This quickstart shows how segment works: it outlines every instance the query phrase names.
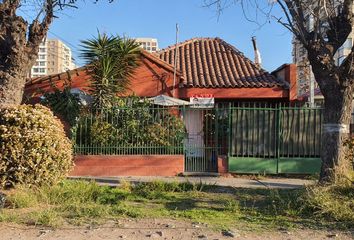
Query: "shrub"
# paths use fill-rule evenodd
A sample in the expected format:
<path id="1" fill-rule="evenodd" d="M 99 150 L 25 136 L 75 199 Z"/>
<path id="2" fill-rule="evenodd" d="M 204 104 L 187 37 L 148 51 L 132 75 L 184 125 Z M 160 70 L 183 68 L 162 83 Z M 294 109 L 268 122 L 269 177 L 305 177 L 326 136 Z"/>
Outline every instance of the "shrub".
<path id="1" fill-rule="evenodd" d="M 110 145 L 110 144 L 114 143 L 116 130 L 113 126 L 113 125 L 107 122 L 101 121 L 95 121 L 91 126 L 91 143 L 100 146 Z"/>
<path id="2" fill-rule="evenodd" d="M 67 122 L 70 126 L 74 126 L 79 115 L 82 106 L 79 95 L 71 92 L 72 88 L 71 81 L 67 82 L 64 82 L 64 87 L 61 91 L 55 84 L 51 83 L 52 87 L 54 88 L 54 92 L 48 92 L 44 93 L 43 97 L 41 100 L 41 104 L 47 106 L 58 116 L 63 120 Z"/>
<path id="3" fill-rule="evenodd" d="M 0 187 L 12 187 L 17 184 L 32 185 L 41 185 L 46 184 L 50 185 L 55 183 L 67 174 L 73 165 L 72 160 L 72 145 L 69 139 L 65 135 L 62 125 L 49 109 L 43 106 L 39 105 L 32 106 L 28 105 L 23 105 L 19 106 L 9 106 L 0 108 L 0 147 L 1 151 L 0 160 Z"/>

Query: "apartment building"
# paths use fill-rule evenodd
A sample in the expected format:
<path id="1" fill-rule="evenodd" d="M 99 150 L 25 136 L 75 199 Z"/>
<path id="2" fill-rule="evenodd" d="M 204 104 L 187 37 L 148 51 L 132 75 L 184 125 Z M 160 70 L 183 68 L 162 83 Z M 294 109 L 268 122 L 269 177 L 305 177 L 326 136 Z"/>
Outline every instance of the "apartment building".
<path id="1" fill-rule="evenodd" d="M 159 50 L 158 45 L 158 40 L 155 38 L 135 38 L 136 42 L 139 43 L 142 48 L 147 51 L 151 53 L 153 52 L 157 52 Z"/>
<path id="2" fill-rule="evenodd" d="M 35 65 L 31 69 L 31 77 L 36 77 L 54 74 L 60 73 L 76 67 L 72 60 L 72 56 L 71 49 L 61 41 L 57 39 L 47 39 L 40 44 L 38 56 Z"/>
<path id="3" fill-rule="evenodd" d="M 312 95 L 315 99 L 318 98 L 320 99 L 323 98 L 314 79 L 314 77 L 307 56 L 307 51 L 298 40 L 294 38 L 292 42 L 293 49 L 292 53 L 293 57 L 293 62 L 297 65 L 298 71 L 298 96 L 308 95 L 309 101 L 311 97 L 310 89 L 313 89 L 314 95 Z M 342 62 L 350 52 L 354 43 L 354 30 L 352 32 L 346 41 L 343 45 L 337 52 L 335 55 L 336 64 L 340 65 Z M 313 28 L 314 20 L 310 14 L 306 14 L 307 26 L 308 30 L 311 30 Z M 354 13 L 354 7 L 353 10 Z"/>

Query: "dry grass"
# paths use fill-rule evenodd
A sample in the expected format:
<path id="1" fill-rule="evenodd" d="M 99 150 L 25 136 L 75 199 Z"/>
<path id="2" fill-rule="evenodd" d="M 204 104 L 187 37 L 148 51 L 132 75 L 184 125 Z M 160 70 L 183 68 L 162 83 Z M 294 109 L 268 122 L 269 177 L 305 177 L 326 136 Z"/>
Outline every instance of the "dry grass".
<path id="1" fill-rule="evenodd" d="M 19 188 L 6 192 L 7 196 L 6 208 L 0 211 L 0 221 L 49 226 L 55 227 L 67 222 L 74 224 L 81 224 L 105 221 L 125 217 L 160 217 L 175 218 L 207 223 L 214 227 L 223 229 L 240 224 L 250 226 L 254 228 L 274 228 L 278 226 L 293 227 L 303 226 L 310 227 L 329 227 L 341 229 L 348 229 L 353 228 L 354 218 L 354 190 L 352 185 L 347 185 L 320 187 L 310 187 L 305 189 L 291 190 L 244 189 L 224 188 L 208 185 L 185 183 L 169 183 L 161 182 L 143 183 L 133 186 L 128 183 L 124 183 L 119 187 L 100 186 L 93 182 L 75 181 L 64 181 L 55 186 L 35 189 Z"/>

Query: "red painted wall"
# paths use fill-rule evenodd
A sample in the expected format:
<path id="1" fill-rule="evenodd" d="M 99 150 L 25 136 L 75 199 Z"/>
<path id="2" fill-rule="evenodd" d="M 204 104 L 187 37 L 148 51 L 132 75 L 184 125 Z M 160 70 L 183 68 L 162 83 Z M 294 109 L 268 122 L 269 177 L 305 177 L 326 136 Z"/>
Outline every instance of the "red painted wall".
<path id="1" fill-rule="evenodd" d="M 74 170 L 70 174 L 70 176 L 99 176 L 103 177 L 124 176 L 176 176 L 184 171 L 184 155 L 107 155 L 77 155 L 74 160 L 75 164 Z"/>
<path id="2" fill-rule="evenodd" d="M 289 90 L 287 90 L 287 94 L 288 100 L 292 102 L 297 100 L 297 68 L 295 64 L 284 64 L 276 70 L 271 73 L 278 78 L 283 80 L 289 83 Z"/>
<path id="3" fill-rule="evenodd" d="M 288 91 L 278 87 L 272 88 L 186 88 L 180 89 L 178 97 L 181 98 L 189 98 L 194 95 L 203 94 L 212 94 L 215 99 L 267 99 L 265 98 L 271 99 L 275 99 L 284 98 L 288 97 Z"/>
<path id="4" fill-rule="evenodd" d="M 143 58 L 139 67 L 135 71 L 134 75 L 130 79 L 129 89 L 124 95 L 128 96 L 134 94 L 140 97 L 153 97 L 158 95 L 163 94 L 170 96 L 174 95 L 173 94 L 173 72 L 167 70 L 156 63 L 148 59 Z M 179 81 L 179 77 L 177 75 L 175 86 L 175 88 L 178 88 Z M 177 93 L 178 89 L 175 90 L 175 96 Z"/>
<path id="5" fill-rule="evenodd" d="M 126 96 L 134 94 L 141 97 L 151 97 L 163 94 L 184 99 L 188 99 L 194 95 L 199 94 L 211 94 L 217 99 L 280 99 L 289 98 L 289 90 L 277 87 L 271 88 L 201 88 L 179 87 L 181 74 L 177 72 L 176 80 L 174 85 L 173 78 L 173 67 L 169 65 L 161 60 L 150 54 L 145 53 L 141 55 L 141 64 L 135 71 L 130 80 L 129 88 L 124 95 Z M 89 92 L 89 84 L 90 74 L 86 68 L 83 67 L 78 69 L 40 79 L 34 79 L 26 84 L 25 93 L 26 96 L 40 96 L 41 92 L 37 89 L 41 89 L 45 92 L 49 92 L 53 91 L 52 84 L 54 83 L 59 89 L 63 88 L 65 80 L 70 78 L 72 82 L 72 88 L 78 88 L 86 92 Z M 296 91 L 296 67 L 291 65 L 284 65 L 277 70 L 273 72 L 274 75 L 289 82 L 291 87 L 290 99 L 294 99 Z"/>

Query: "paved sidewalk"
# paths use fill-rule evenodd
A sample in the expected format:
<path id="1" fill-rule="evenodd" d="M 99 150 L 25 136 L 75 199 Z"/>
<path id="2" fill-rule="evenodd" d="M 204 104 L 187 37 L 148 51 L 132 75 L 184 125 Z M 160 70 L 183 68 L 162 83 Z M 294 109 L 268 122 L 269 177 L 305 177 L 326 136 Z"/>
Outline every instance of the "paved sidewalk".
<path id="1" fill-rule="evenodd" d="M 306 185 L 310 185 L 315 183 L 315 181 L 295 178 L 275 178 L 253 179 L 249 177 L 211 177 L 207 176 L 199 177 L 192 176 L 186 177 L 152 177 L 148 176 L 116 177 L 86 177 L 69 177 L 69 179 L 76 179 L 93 180 L 101 184 L 110 185 L 114 186 L 119 185 L 121 181 L 127 181 L 133 183 L 159 181 L 173 182 L 174 181 L 181 182 L 185 182 L 200 183 L 221 186 L 227 187 L 244 188 L 258 188 L 287 189 L 291 189 L 298 188 L 302 187 Z"/>

